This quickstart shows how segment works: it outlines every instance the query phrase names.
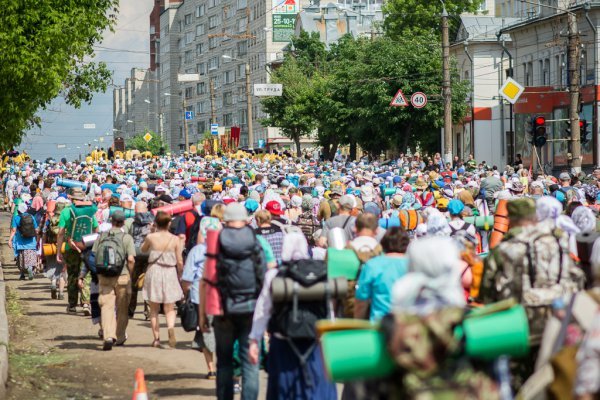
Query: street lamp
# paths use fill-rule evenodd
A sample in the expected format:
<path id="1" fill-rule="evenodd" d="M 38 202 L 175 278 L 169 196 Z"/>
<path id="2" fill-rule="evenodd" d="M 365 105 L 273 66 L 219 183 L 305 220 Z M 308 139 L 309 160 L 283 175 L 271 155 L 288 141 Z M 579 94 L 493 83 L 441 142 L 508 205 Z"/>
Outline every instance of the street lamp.
<path id="1" fill-rule="evenodd" d="M 245 62 L 246 93 L 247 97 L 247 114 L 248 136 L 248 144 L 249 148 L 253 148 L 254 141 L 253 128 L 252 102 L 252 98 L 250 78 L 250 65 L 248 61 L 244 61 L 225 54 L 221 56 L 224 59 L 228 59 Z"/>

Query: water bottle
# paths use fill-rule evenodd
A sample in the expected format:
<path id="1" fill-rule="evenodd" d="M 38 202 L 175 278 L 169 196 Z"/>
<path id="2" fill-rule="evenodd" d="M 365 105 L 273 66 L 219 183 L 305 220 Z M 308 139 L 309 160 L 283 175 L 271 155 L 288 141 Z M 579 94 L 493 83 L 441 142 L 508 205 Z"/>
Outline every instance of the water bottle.
<path id="1" fill-rule="evenodd" d="M 512 400 L 513 398 L 510 379 L 509 357 L 505 356 L 501 356 L 496 360 L 494 364 L 494 368 L 499 386 L 499 392 L 501 400 Z"/>

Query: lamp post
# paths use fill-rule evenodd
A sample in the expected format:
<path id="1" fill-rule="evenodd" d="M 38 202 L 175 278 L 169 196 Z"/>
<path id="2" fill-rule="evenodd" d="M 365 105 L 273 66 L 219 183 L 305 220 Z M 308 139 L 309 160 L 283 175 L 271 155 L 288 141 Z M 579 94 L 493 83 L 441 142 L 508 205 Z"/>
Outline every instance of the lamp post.
<path id="1" fill-rule="evenodd" d="M 252 98 L 250 76 L 250 65 L 248 61 L 244 61 L 227 55 L 222 55 L 222 58 L 245 62 L 246 93 L 247 99 L 247 115 L 248 137 L 248 144 L 249 148 L 253 148 L 254 146 L 253 123 L 252 106 Z"/>

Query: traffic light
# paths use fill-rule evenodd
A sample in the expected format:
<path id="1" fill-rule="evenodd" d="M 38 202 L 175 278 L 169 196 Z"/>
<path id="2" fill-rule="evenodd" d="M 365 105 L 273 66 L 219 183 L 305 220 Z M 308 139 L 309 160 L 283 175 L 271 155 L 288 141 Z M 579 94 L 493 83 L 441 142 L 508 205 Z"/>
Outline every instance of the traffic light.
<path id="1" fill-rule="evenodd" d="M 579 121 L 580 131 L 580 139 L 582 144 L 586 144 L 590 139 L 591 138 L 587 136 L 590 132 L 588 130 L 588 124 L 587 120 L 584 119 Z"/>
<path id="2" fill-rule="evenodd" d="M 541 147 L 545 145 L 547 140 L 546 131 L 546 127 L 545 125 L 546 121 L 545 117 L 541 116 L 536 116 L 532 118 L 531 127 L 532 125 L 532 144 L 537 147 Z"/>

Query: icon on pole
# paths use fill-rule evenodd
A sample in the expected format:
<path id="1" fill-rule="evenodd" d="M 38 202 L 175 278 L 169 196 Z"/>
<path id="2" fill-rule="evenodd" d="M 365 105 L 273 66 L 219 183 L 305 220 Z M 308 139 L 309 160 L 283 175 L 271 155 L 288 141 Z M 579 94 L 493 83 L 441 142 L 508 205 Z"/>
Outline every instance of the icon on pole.
<path id="1" fill-rule="evenodd" d="M 414 93 L 413 93 L 410 100 L 413 107 L 419 109 L 425 107 L 427 104 L 427 96 L 422 92 L 416 92 Z"/>
<path id="2" fill-rule="evenodd" d="M 143 139 L 147 142 L 145 143 L 149 143 L 152 139 L 153 138 L 151 134 L 149 132 L 145 132 L 147 133 L 143 136 Z"/>
<path id="3" fill-rule="evenodd" d="M 523 86 L 513 79 L 508 77 L 502 87 L 500 88 L 499 93 L 502 97 L 512 104 L 515 104 L 524 91 L 525 89 Z"/>
<path id="4" fill-rule="evenodd" d="M 194 111 L 185 111 L 185 120 L 193 120 L 194 118 Z"/>
<path id="5" fill-rule="evenodd" d="M 404 107 L 408 106 L 408 102 L 405 97 L 401 89 L 399 89 L 390 104 L 390 106 L 395 107 Z"/>
<path id="6" fill-rule="evenodd" d="M 212 124 L 210 125 L 211 131 L 211 135 L 216 136 L 219 134 L 219 125 L 217 124 Z"/>

